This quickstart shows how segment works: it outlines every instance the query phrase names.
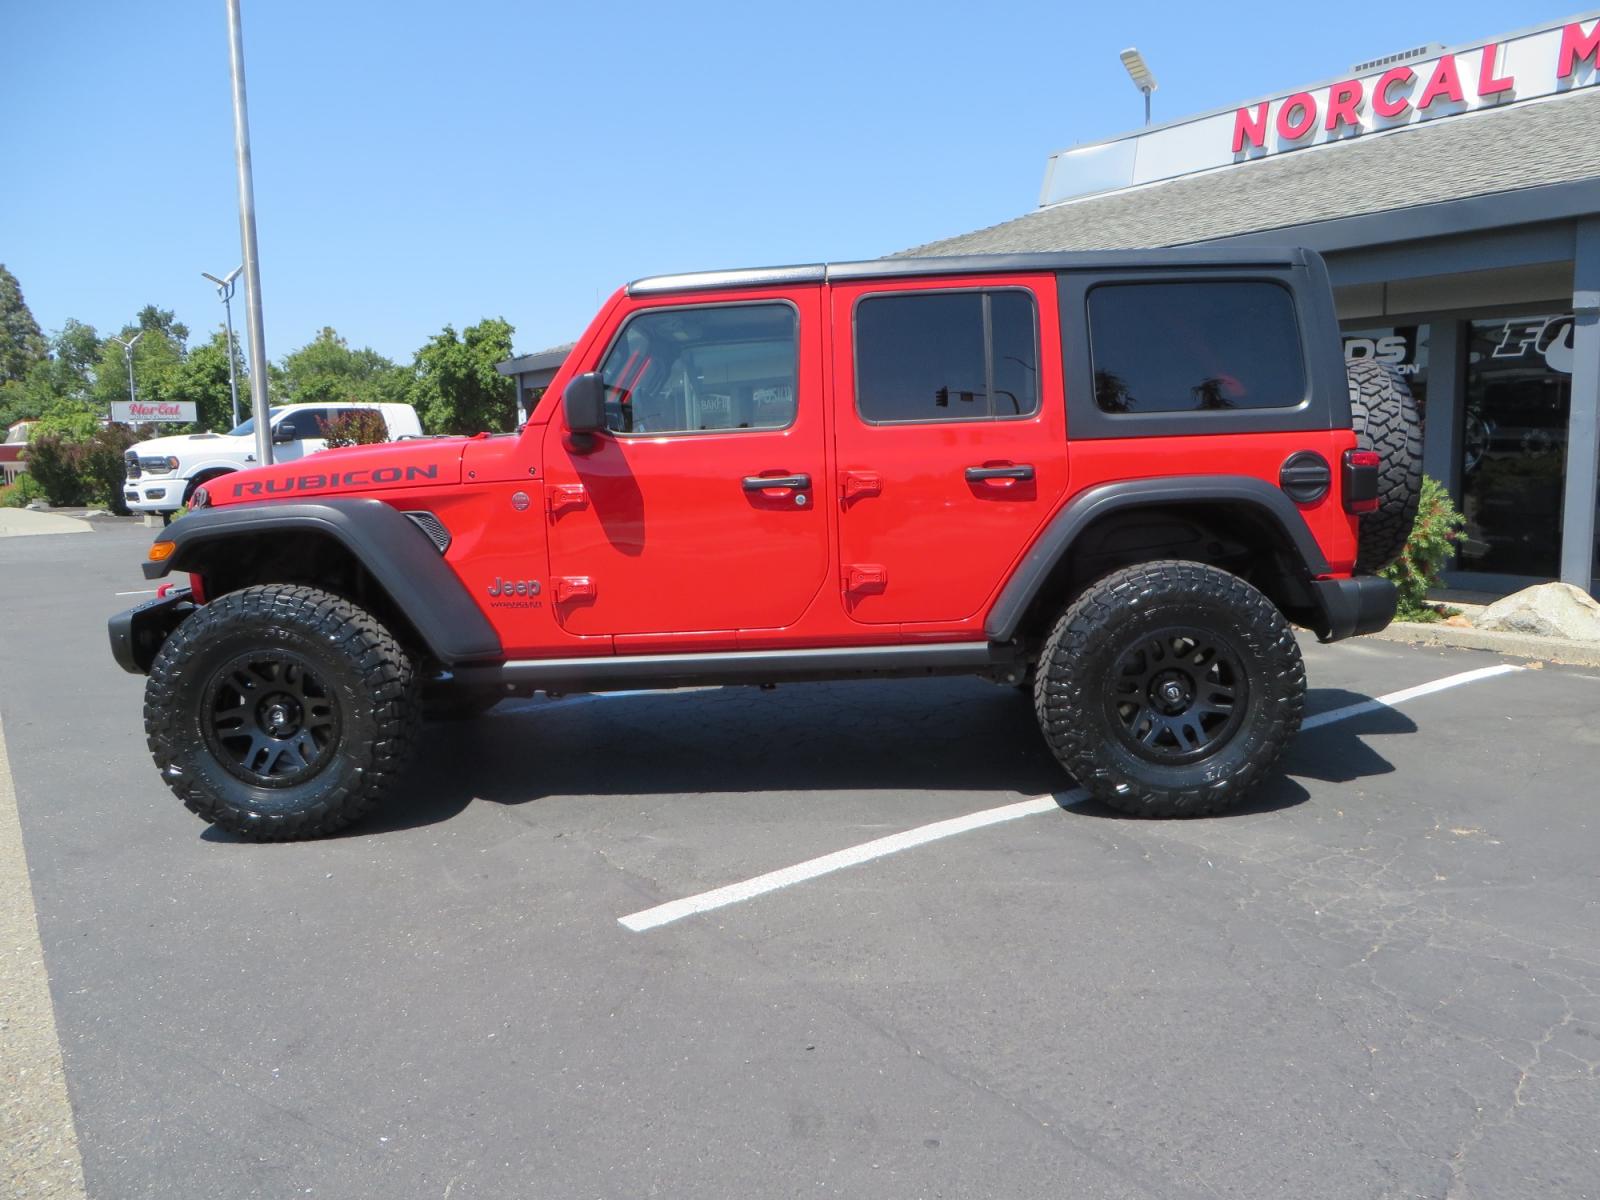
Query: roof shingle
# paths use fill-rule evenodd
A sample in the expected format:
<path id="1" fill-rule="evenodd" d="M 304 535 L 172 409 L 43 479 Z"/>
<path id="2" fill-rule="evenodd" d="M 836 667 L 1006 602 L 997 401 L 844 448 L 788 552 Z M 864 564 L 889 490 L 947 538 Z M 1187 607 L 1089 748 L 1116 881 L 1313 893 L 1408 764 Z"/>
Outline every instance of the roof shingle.
<path id="1" fill-rule="evenodd" d="M 1097 248 L 1145 248 L 1184 244 L 1497 192 L 1600 176 L 1600 87 L 1578 94 L 1435 120 L 1399 131 L 1301 151 L 1113 193 L 1059 204 L 989 228 L 912 248 L 894 256 L 1032 252 Z"/>

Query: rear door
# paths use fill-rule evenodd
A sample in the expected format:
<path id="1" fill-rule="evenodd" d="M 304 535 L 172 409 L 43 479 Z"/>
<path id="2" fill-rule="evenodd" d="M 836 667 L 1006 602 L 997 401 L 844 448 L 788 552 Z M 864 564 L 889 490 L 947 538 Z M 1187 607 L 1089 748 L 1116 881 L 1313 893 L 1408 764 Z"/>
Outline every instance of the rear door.
<path id="1" fill-rule="evenodd" d="M 628 314 L 597 362 L 606 386 L 608 428 L 585 453 L 571 443 L 558 411 L 545 437 L 546 490 L 553 601 L 561 626 L 574 634 L 687 634 L 787 627 L 800 618 L 829 577 L 828 513 L 816 502 L 827 486 L 820 285 L 767 292 L 663 298 Z"/>
<path id="2" fill-rule="evenodd" d="M 957 622 L 977 617 L 1062 498 L 1067 484 L 1067 457 L 1053 275 L 894 280 L 834 286 L 832 301 L 841 588 L 848 615 L 863 624 Z"/>

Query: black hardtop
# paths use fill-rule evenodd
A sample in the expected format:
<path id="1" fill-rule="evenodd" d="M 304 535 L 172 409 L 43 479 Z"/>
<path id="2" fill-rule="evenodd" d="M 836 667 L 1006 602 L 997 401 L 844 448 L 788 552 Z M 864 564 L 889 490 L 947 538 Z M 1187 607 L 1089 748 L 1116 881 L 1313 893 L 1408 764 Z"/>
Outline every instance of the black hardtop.
<path id="1" fill-rule="evenodd" d="M 645 277 L 627 285 L 630 297 L 711 289 L 934 276 L 1020 272 L 1169 270 L 1175 268 L 1212 269 L 1293 268 L 1321 262 L 1315 251 L 1298 247 L 1199 247 L 889 258 L 854 262 L 804 264 L 696 272 Z"/>

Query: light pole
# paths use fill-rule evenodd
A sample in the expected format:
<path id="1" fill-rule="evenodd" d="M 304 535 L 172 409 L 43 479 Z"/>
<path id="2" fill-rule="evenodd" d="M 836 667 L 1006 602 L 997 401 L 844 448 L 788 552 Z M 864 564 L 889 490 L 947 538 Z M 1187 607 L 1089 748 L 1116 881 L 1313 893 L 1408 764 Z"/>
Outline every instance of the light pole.
<path id="1" fill-rule="evenodd" d="M 269 418 L 267 386 L 268 376 L 263 324 L 246 93 L 239 0 L 227 0 L 233 111 L 241 237 L 250 359 L 250 383 L 255 429 L 256 458 L 259 466 L 273 463 L 273 447 Z"/>
<path id="2" fill-rule="evenodd" d="M 111 340 L 123 346 L 128 370 L 128 378 L 130 394 L 130 406 L 136 400 L 135 381 L 133 362 L 133 346 L 143 335 L 144 331 L 142 330 L 131 339 L 126 341 L 119 337 L 111 336 Z M 130 410 L 130 419 L 132 415 Z"/>
<path id="3" fill-rule="evenodd" d="M 231 302 L 237 279 L 243 269 L 242 265 L 228 274 L 224 279 L 202 271 L 203 277 L 215 284 L 220 298 L 225 305 L 226 319 L 229 374 L 233 426 L 240 424 L 235 362 L 234 339 L 231 317 Z"/>
<path id="4" fill-rule="evenodd" d="M 1155 78 L 1136 47 L 1131 47 L 1121 51 L 1120 58 L 1131 79 L 1144 97 L 1146 126 L 1151 124 L 1151 96 L 1158 86 Z"/>

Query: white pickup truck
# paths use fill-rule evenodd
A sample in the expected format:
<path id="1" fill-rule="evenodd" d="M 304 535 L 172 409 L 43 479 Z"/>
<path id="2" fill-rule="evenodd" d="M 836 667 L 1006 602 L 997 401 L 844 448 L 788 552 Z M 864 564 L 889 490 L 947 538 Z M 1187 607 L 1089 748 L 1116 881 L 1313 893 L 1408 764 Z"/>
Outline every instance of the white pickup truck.
<path id="1" fill-rule="evenodd" d="M 126 476 L 124 498 L 130 510 L 141 513 L 171 513 L 187 503 L 195 488 L 222 475 L 256 466 L 253 417 L 224 434 L 207 433 L 161 437 L 141 442 L 125 452 Z M 384 420 L 389 441 L 423 436 L 419 419 L 411 405 L 389 403 L 368 405 L 287 404 L 269 409 L 275 462 L 288 462 L 327 448 L 322 434 L 323 422 L 361 410 L 376 410 Z"/>

